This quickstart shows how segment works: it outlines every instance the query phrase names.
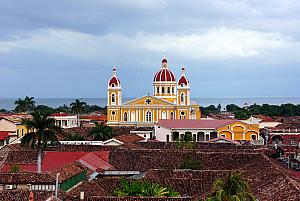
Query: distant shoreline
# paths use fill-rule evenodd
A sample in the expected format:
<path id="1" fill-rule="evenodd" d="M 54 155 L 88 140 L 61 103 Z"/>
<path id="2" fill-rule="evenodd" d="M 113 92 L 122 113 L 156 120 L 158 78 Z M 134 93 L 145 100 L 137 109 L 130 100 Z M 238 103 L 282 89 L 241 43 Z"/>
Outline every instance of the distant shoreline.
<path id="1" fill-rule="evenodd" d="M 197 102 L 201 106 L 206 107 L 210 105 L 214 105 L 216 106 L 220 103 L 223 109 L 229 104 L 235 104 L 241 107 L 246 103 L 249 105 L 251 105 L 255 103 L 259 105 L 266 104 L 275 105 L 279 105 L 289 103 L 296 104 L 300 104 L 300 97 L 252 97 L 254 98 L 248 97 L 250 98 L 192 98 L 193 101 Z M 75 100 L 75 98 L 35 98 L 36 105 L 46 105 L 53 108 L 56 108 L 65 104 L 69 107 L 69 104 Z M 0 98 L 0 109 L 10 110 L 14 109 L 14 101 L 18 98 Z M 87 102 L 88 105 L 97 105 L 101 107 L 105 107 L 106 105 L 107 98 L 82 98 L 83 101 Z M 123 98 L 123 103 L 129 100 L 133 98 Z"/>

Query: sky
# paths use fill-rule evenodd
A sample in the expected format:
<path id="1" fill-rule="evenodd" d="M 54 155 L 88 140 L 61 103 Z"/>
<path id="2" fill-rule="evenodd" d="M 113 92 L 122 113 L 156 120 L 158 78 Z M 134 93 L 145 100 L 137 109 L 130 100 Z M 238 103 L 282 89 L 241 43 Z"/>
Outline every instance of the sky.
<path id="1" fill-rule="evenodd" d="M 199 98 L 222 97 L 300 97 L 299 91 L 300 83 L 300 0 L 294 0 L 183 0 L 116 0 L 112 1 L 102 0 L 50 0 L 46 1 L 36 0 L 0 0 L 0 98 L 33 96 L 37 98 L 83 98 L 106 97 L 107 82 L 111 78 L 113 65 L 117 67 L 117 74 L 122 83 L 123 97 L 132 98 L 151 93 L 154 73 L 161 68 L 161 59 L 166 56 L 170 68 L 178 79 L 183 64 L 186 68 L 187 76 L 191 84 L 191 96 Z"/>

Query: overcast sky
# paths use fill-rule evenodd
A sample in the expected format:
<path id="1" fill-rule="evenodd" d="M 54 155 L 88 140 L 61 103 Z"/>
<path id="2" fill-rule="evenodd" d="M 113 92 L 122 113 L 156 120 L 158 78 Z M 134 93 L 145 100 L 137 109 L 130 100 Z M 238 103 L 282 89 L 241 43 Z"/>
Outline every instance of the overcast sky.
<path id="1" fill-rule="evenodd" d="M 117 66 L 117 73 L 122 83 L 123 97 L 135 97 L 152 92 L 152 82 L 155 72 L 161 68 L 161 60 L 166 55 L 171 70 L 179 77 L 181 66 L 186 65 L 187 75 L 191 83 L 192 97 L 296 97 L 300 97 L 300 0 L 227 0 L 126 0 L 50 0 L 46 1 L 36 0 L 0 0 L 0 97 L 23 97 L 27 95 L 38 97 L 106 97 L 107 80 L 111 77 L 113 65 Z"/>

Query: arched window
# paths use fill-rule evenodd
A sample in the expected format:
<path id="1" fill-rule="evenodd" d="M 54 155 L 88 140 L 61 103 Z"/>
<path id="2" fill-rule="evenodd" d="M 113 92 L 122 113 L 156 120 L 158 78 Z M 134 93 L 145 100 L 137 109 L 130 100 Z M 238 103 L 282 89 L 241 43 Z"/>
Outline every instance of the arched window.
<path id="1" fill-rule="evenodd" d="M 175 90 L 173 86 L 172 88 L 172 94 L 176 93 L 175 92 Z"/>
<path id="2" fill-rule="evenodd" d="M 170 91 L 170 87 L 167 88 L 167 93 L 170 94 L 171 92 Z"/>
<path id="3" fill-rule="evenodd" d="M 183 105 L 184 101 L 185 97 L 184 98 L 184 93 L 181 93 L 180 97 L 180 101 Z"/>
<path id="4" fill-rule="evenodd" d="M 166 93 L 165 92 L 165 88 L 163 86 L 162 88 L 162 94 Z"/>
<path id="5" fill-rule="evenodd" d="M 182 111 L 180 113 L 180 119 L 185 119 L 186 117 L 185 118 L 185 113 L 186 112 Z"/>
<path id="6" fill-rule="evenodd" d="M 157 87 L 157 94 L 161 93 L 160 92 L 159 87 Z"/>
<path id="7" fill-rule="evenodd" d="M 116 99 L 115 94 L 112 94 L 111 98 L 111 102 L 114 104 L 116 101 Z"/>
<path id="8" fill-rule="evenodd" d="M 135 112 L 131 112 L 131 122 L 135 122 L 136 121 L 135 118 Z"/>
<path id="9" fill-rule="evenodd" d="M 113 87 L 116 85 L 114 84 L 110 85 Z"/>
<path id="10" fill-rule="evenodd" d="M 170 114 L 170 119 L 174 119 L 174 113 L 172 111 Z"/>
<path id="11" fill-rule="evenodd" d="M 166 119 L 166 112 L 164 112 L 166 111 L 162 112 L 162 119 Z"/>
<path id="12" fill-rule="evenodd" d="M 152 114 L 150 110 L 149 109 L 146 113 L 146 122 L 151 122 L 152 120 Z"/>
<path id="13" fill-rule="evenodd" d="M 128 121 L 127 112 L 124 112 L 124 121 Z"/>

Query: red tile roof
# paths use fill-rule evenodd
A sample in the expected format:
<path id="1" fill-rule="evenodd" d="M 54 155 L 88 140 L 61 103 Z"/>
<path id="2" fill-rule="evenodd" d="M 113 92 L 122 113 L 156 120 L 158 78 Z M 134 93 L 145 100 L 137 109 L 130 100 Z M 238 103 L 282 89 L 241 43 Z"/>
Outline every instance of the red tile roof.
<path id="1" fill-rule="evenodd" d="M 0 173 L 0 184 L 35 184 L 50 183 L 54 184 L 55 183 L 55 179 L 48 174 L 44 173 L 26 173 L 22 172 L 24 173 Z"/>
<path id="2" fill-rule="evenodd" d="M 8 136 L 9 138 L 9 132 L 7 131 L 0 131 L 0 140 L 5 140 Z"/>
<path id="3" fill-rule="evenodd" d="M 88 153 L 88 154 L 82 157 L 78 160 L 81 164 L 94 171 L 96 171 L 98 169 L 106 170 L 111 169 L 113 169 L 113 166 L 109 164 L 106 160 L 104 160 L 96 154 L 94 153 Z"/>
<path id="4" fill-rule="evenodd" d="M 56 114 L 52 114 L 49 116 L 59 117 L 72 116 L 77 116 L 73 114 L 61 113 L 54 113 Z"/>
<path id="5" fill-rule="evenodd" d="M 213 119 L 211 120 L 203 119 L 197 120 L 183 119 L 177 120 L 165 119 L 163 120 L 159 120 L 157 124 L 168 128 L 177 129 L 214 129 L 231 124 L 238 121 L 239 120 L 227 120 L 229 119 L 223 120 L 217 120 Z"/>
<path id="6" fill-rule="evenodd" d="M 105 121 L 107 120 L 107 116 L 102 114 L 100 115 L 82 115 L 78 118 L 83 119 L 85 119 L 97 121 Z"/>
<path id="7" fill-rule="evenodd" d="M 134 134 L 123 134 L 125 135 L 121 135 L 114 138 L 115 139 L 116 139 L 124 143 L 133 142 L 142 141 L 140 140 L 145 140 L 144 138 L 138 135 Z"/>
<path id="8" fill-rule="evenodd" d="M 217 137 L 219 138 L 216 138 L 209 140 L 209 142 L 218 143 L 221 141 L 225 141 L 235 144 L 239 145 L 241 144 L 237 141 L 233 140 L 229 138 L 221 137 Z"/>

